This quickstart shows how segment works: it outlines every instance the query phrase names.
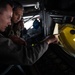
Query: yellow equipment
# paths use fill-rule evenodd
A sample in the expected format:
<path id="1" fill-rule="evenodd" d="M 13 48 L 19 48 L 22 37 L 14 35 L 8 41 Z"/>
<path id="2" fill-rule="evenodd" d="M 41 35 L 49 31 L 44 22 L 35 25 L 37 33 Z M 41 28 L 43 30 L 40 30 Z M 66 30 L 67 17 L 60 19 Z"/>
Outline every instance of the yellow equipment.
<path id="1" fill-rule="evenodd" d="M 60 30 L 59 28 L 59 37 L 58 35 L 59 39 L 59 40 L 62 46 L 64 51 L 70 55 L 74 57 L 75 57 L 75 26 L 70 24 L 68 24 L 64 25 Z"/>

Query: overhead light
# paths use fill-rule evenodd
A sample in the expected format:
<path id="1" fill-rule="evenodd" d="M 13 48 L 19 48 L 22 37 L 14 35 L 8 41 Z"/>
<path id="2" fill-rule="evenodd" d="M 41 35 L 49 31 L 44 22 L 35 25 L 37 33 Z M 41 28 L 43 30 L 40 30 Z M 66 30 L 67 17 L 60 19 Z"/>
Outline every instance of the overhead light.
<path id="1" fill-rule="evenodd" d="M 22 6 L 25 7 L 30 7 L 34 6 L 34 8 L 36 4 L 26 4 Z"/>
<path id="2" fill-rule="evenodd" d="M 23 7 L 33 7 L 33 5 L 35 9 L 39 9 L 39 2 L 35 3 L 37 4 L 24 4 Z"/>

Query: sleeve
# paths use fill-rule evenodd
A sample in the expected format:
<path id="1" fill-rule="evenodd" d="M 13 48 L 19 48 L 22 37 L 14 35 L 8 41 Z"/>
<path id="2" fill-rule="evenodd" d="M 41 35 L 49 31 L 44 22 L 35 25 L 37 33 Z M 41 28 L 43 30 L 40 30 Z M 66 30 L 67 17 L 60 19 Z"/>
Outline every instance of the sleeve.
<path id="1" fill-rule="evenodd" d="M 45 43 L 41 43 L 34 46 L 20 46 L 15 44 L 9 39 L 4 37 L 0 37 L 0 63 L 4 64 L 2 63 L 7 64 L 16 64 L 27 65 L 31 65 L 35 63 L 46 51 L 48 47 L 48 44 L 44 42 Z"/>

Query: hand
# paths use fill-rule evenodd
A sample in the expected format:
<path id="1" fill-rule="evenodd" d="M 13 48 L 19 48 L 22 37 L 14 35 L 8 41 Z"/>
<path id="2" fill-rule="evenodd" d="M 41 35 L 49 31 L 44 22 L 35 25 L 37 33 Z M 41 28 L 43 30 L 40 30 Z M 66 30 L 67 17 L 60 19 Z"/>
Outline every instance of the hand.
<path id="1" fill-rule="evenodd" d="M 9 38 L 15 43 L 21 45 L 27 45 L 26 41 L 14 35 Z"/>
<path id="2" fill-rule="evenodd" d="M 46 37 L 45 41 L 49 44 L 52 43 L 58 44 L 56 43 L 58 43 L 58 39 L 57 36 L 59 35 L 53 35 Z"/>

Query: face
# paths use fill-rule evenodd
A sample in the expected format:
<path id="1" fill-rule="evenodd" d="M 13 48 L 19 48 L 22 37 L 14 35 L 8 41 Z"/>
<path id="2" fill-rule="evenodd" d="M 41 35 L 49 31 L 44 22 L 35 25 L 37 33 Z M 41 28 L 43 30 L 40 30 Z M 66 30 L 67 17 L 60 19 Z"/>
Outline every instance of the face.
<path id="1" fill-rule="evenodd" d="M 1 32 L 5 31 L 6 27 L 8 27 L 8 25 L 11 25 L 11 21 L 12 13 L 12 7 L 9 5 L 7 5 L 6 10 L 3 11 L 0 15 L 0 31 L 3 31 Z"/>
<path id="2" fill-rule="evenodd" d="M 21 8 L 17 8 L 14 12 L 13 10 L 12 22 L 15 23 L 19 22 L 21 19 L 23 15 L 23 9 Z"/>

